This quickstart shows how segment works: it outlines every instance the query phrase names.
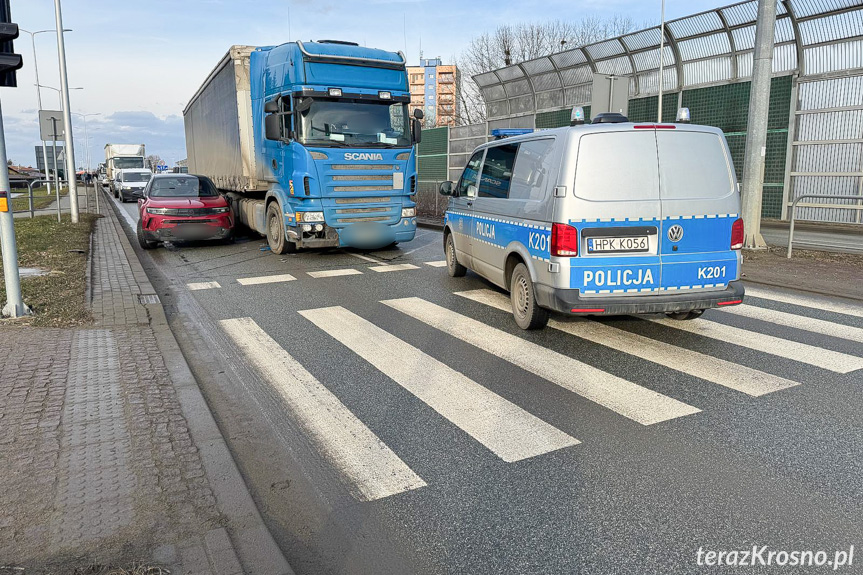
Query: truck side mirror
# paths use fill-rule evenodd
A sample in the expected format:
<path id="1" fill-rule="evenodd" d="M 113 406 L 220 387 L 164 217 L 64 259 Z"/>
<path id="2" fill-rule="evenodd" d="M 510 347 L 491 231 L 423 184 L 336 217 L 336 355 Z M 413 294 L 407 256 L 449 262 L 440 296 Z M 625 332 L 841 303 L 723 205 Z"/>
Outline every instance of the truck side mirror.
<path id="1" fill-rule="evenodd" d="M 453 181 L 445 181 L 440 184 L 439 191 L 440 194 L 446 196 L 453 196 L 454 186 Z"/>
<path id="2" fill-rule="evenodd" d="M 278 141 L 282 140 L 282 131 L 281 127 L 282 119 L 282 115 L 277 113 L 271 113 L 265 117 L 265 139 L 270 140 Z"/>
<path id="3" fill-rule="evenodd" d="M 419 144 L 422 138 L 421 135 L 422 131 L 422 127 L 420 119 L 411 119 L 413 141 L 415 144 Z"/>
<path id="4" fill-rule="evenodd" d="M 416 108 L 413 113 L 414 117 L 418 120 L 422 120 L 424 117 L 424 113 L 421 109 L 417 108 Z"/>
<path id="5" fill-rule="evenodd" d="M 275 99 L 268 101 L 264 104 L 264 111 L 266 114 L 270 114 L 279 112 L 279 98 L 275 98 Z"/>

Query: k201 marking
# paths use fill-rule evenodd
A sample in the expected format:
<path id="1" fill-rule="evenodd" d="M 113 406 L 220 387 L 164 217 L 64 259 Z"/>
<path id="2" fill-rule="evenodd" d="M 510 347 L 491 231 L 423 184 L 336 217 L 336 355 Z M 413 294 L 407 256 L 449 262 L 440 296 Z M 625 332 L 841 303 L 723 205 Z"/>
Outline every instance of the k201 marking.
<path id="1" fill-rule="evenodd" d="M 699 268 L 697 273 L 698 279 L 717 279 L 726 277 L 726 266 L 714 266 L 710 267 L 703 267 Z"/>
<path id="2" fill-rule="evenodd" d="M 549 235 L 537 232 L 529 232 L 529 249 L 534 249 L 543 252 L 548 252 L 550 248 L 549 243 Z"/>

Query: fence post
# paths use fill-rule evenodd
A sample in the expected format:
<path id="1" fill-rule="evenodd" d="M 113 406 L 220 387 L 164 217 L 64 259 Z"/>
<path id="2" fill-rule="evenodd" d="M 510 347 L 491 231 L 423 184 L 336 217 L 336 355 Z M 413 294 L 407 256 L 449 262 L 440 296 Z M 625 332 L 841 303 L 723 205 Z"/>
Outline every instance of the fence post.
<path id="1" fill-rule="evenodd" d="M 33 180 L 28 185 L 29 207 L 30 219 L 34 218 L 33 192 L 33 185 L 37 180 Z"/>

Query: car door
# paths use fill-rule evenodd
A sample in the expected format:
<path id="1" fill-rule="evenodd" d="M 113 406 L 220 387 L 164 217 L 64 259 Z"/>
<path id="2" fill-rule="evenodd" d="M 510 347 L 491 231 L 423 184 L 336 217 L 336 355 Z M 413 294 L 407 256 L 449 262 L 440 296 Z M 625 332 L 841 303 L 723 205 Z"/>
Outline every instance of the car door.
<path id="1" fill-rule="evenodd" d="M 693 127 L 678 126 L 675 130 L 656 130 L 659 164 L 660 190 L 663 218 L 660 236 L 661 280 L 663 291 L 678 291 L 724 289 L 729 282 L 739 278 L 739 251 L 731 249 L 732 228 L 739 217 L 739 198 L 734 170 L 725 140 L 719 131 Z"/>
<path id="2" fill-rule="evenodd" d="M 508 204 L 514 166 L 519 147 L 519 143 L 502 143 L 488 148 L 482 166 L 477 195 L 473 206 L 472 245 L 472 256 L 474 270 L 499 285 L 503 285 L 503 264 L 507 244 L 515 238 L 514 230 L 516 226 L 501 217 L 508 214 Z"/>
<path id="3" fill-rule="evenodd" d="M 459 262 L 468 267 L 473 267 L 472 252 L 473 204 L 477 194 L 479 177 L 485 150 L 479 150 L 472 155 L 457 183 L 448 207 L 446 218 L 453 233 L 457 255 Z"/>

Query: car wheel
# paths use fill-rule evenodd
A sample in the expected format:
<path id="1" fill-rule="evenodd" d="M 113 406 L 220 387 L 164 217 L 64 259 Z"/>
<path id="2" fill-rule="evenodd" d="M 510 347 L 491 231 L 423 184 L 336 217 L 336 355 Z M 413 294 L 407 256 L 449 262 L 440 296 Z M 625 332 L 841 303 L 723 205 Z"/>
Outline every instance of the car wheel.
<path id="1" fill-rule="evenodd" d="M 512 274 L 510 283 L 511 299 L 514 319 L 519 327 L 526 330 L 538 329 L 544 327 L 548 321 L 548 312 L 537 304 L 534 287 L 528 270 L 524 263 L 519 263 L 515 268 Z"/>
<path id="2" fill-rule="evenodd" d="M 148 250 L 153 249 L 157 247 L 157 242 L 153 241 L 147 239 L 143 230 L 141 220 L 139 219 L 136 230 L 136 234 L 139 244 L 142 249 Z"/>
<path id="3" fill-rule="evenodd" d="M 697 309 L 684 312 L 680 312 L 668 313 L 667 316 L 672 319 L 677 320 L 691 320 L 699 318 L 703 314 L 704 310 L 702 309 Z"/>
<path id="4" fill-rule="evenodd" d="M 445 250 L 446 254 L 447 269 L 450 277 L 462 277 L 466 274 L 467 268 L 458 263 L 456 252 L 453 235 L 451 233 L 447 235 Z"/>
<path id="5" fill-rule="evenodd" d="M 284 225 L 284 219 L 281 213 L 278 202 L 273 201 L 269 206 L 267 210 L 267 240 L 271 251 L 276 254 L 280 255 L 288 253 L 292 253 L 296 251 L 296 244 L 287 240 Z"/>

